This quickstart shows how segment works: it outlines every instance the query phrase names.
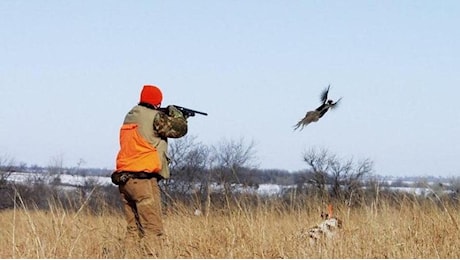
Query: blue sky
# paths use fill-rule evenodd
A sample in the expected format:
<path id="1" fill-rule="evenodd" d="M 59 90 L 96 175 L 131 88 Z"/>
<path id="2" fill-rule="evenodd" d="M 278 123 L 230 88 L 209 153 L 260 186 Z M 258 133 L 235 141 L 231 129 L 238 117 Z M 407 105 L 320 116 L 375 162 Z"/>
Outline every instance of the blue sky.
<path id="1" fill-rule="evenodd" d="M 156 84 L 164 91 L 163 105 L 177 104 L 209 112 L 209 117 L 197 117 L 189 119 L 189 134 L 204 144 L 213 145 L 224 139 L 254 141 L 257 159 L 261 168 L 295 171 L 308 168 L 302 160 L 303 153 L 310 148 L 325 149 L 345 159 L 369 159 L 373 161 L 376 174 L 403 176 L 422 175 L 459 176 L 460 130 L 459 102 L 460 88 L 460 1 L 13 1 L 0 1 L 0 155 L 31 164 L 48 165 L 52 159 L 61 155 L 66 166 L 75 166 L 81 157 L 87 166 L 113 168 L 118 146 L 118 130 L 125 114 L 137 102 L 142 84 Z M 310 110 L 319 106 L 319 93 L 331 83 L 330 98 L 344 97 L 339 109 L 327 113 L 319 122 L 309 125 L 302 131 L 293 131 L 292 126 Z"/>

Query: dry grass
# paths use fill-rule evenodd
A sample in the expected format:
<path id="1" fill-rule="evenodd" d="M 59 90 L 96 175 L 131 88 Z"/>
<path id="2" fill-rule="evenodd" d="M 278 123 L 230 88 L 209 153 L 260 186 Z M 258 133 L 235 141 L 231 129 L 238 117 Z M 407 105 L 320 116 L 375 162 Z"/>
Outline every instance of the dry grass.
<path id="1" fill-rule="evenodd" d="M 164 258 L 460 258 L 459 248 L 460 240 L 458 225 L 460 212 L 458 208 L 430 201 L 421 204 L 408 200 L 393 206 L 383 202 L 377 207 L 365 207 L 350 209 L 342 205 L 336 205 L 337 216 L 345 222 L 340 239 L 313 248 L 309 246 L 308 242 L 297 239 L 295 235 L 300 228 L 313 226 L 319 221 L 318 212 L 303 210 L 284 210 L 275 203 L 255 208 L 236 207 L 227 212 L 212 212 L 207 216 L 193 216 L 193 210 L 182 207 L 165 215 L 165 224 L 167 235 L 167 245 L 160 250 L 159 257 Z M 124 248 L 122 241 L 125 223 L 122 215 L 104 210 L 97 216 L 85 213 L 84 209 L 78 212 L 68 212 L 59 208 L 54 208 L 47 212 L 28 209 L 6 210 L 0 212 L 0 258 L 125 258 L 124 250 L 134 252 L 133 248 Z M 309 205 L 309 208 L 320 208 L 322 205 Z"/>

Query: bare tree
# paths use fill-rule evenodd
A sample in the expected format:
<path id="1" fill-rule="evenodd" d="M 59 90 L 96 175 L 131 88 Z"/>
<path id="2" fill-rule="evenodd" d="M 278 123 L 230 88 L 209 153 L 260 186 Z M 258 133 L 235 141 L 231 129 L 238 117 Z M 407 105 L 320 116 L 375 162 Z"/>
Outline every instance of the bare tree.
<path id="1" fill-rule="evenodd" d="M 1 158 L 0 156 L 0 187 L 4 186 L 7 182 L 12 173 L 16 171 L 16 168 L 14 164 L 14 160 L 6 156 L 2 156 Z"/>
<path id="2" fill-rule="evenodd" d="M 329 154 L 327 150 L 323 149 L 320 152 L 315 149 L 311 149 L 303 154 L 304 160 L 311 168 L 311 177 L 307 181 L 307 183 L 314 187 L 317 193 L 321 199 L 323 199 L 328 196 L 327 187 L 328 172 L 330 168 L 330 163 L 333 159 Z"/>
<path id="3" fill-rule="evenodd" d="M 243 137 L 238 140 L 221 140 L 217 145 L 212 147 L 213 154 L 212 163 L 210 170 L 213 178 L 216 182 L 222 185 L 224 198 L 229 207 L 229 200 L 234 190 L 234 184 L 238 184 L 242 183 L 240 179 L 243 174 L 248 172 L 248 169 L 256 167 L 256 159 L 255 146 L 253 141 L 247 144 Z"/>
<path id="4" fill-rule="evenodd" d="M 201 185 L 206 179 L 206 170 L 209 154 L 209 148 L 201 143 L 196 141 L 196 137 L 192 136 L 187 136 L 183 138 L 175 140 L 170 143 L 170 153 L 171 161 L 170 168 L 175 191 L 184 194 L 190 194 L 198 188 L 201 189 Z"/>
<path id="5" fill-rule="evenodd" d="M 221 169 L 218 175 L 218 180 L 224 183 L 228 183 L 231 182 L 236 183 L 240 183 L 238 173 L 244 168 L 251 168 L 256 167 L 256 160 L 255 145 L 253 141 L 246 145 L 244 138 L 240 138 L 239 140 L 226 140 L 224 139 L 219 142 L 217 146 L 213 146 L 213 151 L 215 168 Z"/>
<path id="6" fill-rule="evenodd" d="M 312 184 L 317 190 L 322 200 L 326 199 L 328 200 L 332 198 L 347 201 L 347 203 L 351 204 L 362 195 L 363 180 L 366 175 L 370 175 L 373 171 L 373 163 L 369 158 L 355 163 L 353 159 L 345 160 L 339 159 L 336 155 L 332 154 L 325 149 L 323 149 L 319 152 L 314 149 L 311 149 L 304 154 L 304 161 L 311 167 L 312 173 L 312 178 L 308 182 Z"/>
<path id="7" fill-rule="evenodd" d="M 246 144 L 243 138 L 237 141 L 233 140 L 222 140 L 215 146 L 209 147 L 197 141 L 194 136 L 187 136 L 180 139 L 175 139 L 170 143 L 171 171 L 171 179 L 164 183 L 164 190 L 166 194 L 174 194 L 168 197 L 179 196 L 187 197 L 191 195 L 196 207 L 207 212 L 210 206 L 211 200 L 211 183 L 220 183 L 224 188 L 224 195 L 227 197 L 232 191 L 232 184 L 241 182 L 240 180 L 249 167 L 253 167 L 255 159 L 254 144 L 253 142 Z"/>
<path id="8" fill-rule="evenodd" d="M 49 177 L 52 178 L 51 183 L 55 185 L 59 185 L 61 182 L 61 175 L 64 174 L 63 155 L 64 154 L 60 154 L 55 156 L 50 159 L 50 162 L 47 168 Z"/>
<path id="9" fill-rule="evenodd" d="M 73 175 L 77 175 L 84 176 L 86 177 L 88 173 L 88 170 L 83 167 L 86 163 L 86 162 L 83 158 L 79 158 L 79 159 L 76 166 L 69 169 L 69 173 Z"/>

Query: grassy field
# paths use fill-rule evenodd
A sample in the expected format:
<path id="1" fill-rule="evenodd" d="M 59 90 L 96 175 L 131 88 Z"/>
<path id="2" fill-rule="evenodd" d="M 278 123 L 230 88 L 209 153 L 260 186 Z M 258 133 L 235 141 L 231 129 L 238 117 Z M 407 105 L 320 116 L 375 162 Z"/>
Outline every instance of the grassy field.
<path id="1" fill-rule="evenodd" d="M 397 205 L 381 202 L 378 207 L 373 205 L 354 208 L 349 208 L 344 205 L 336 205 L 336 215 L 343 220 L 344 226 L 338 239 L 312 248 L 307 241 L 295 237 L 301 228 L 313 226 L 320 221 L 319 214 L 324 205 L 309 205 L 305 209 L 289 210 L 276 203 L 254 207 L 236 206 L 230 210 L 209 212 L 209 215 L 193 216 L 193 210 L 185 207 L 176 207 L 174 211 L 165 214 L 164 218 L 167 235 L 166 244 L 158 253 L 160 258 L 460 258 L 460 238 L 459 233 L 460 209 L 439 202 L 431 201 L 420 203 L 411 200 L 402 200 Z M 41 211 L 29 209 L 4 210 L 0 212 L 0 258 L 110 258 L 143 257 L 133 248 L 125 248 L 122 242 L 125 224 L 123 215 L 103 208 L 97 215 L 87 213 L 83 207 L 80 211 L 71 212 L 55 207 L 48 211 Z"/>

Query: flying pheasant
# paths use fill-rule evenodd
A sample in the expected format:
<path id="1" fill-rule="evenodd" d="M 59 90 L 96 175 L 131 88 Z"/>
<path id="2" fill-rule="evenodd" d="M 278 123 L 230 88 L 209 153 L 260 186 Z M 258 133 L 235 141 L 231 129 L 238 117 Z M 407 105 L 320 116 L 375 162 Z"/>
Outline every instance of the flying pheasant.
<path id="1" fill-rule="evenodd" d="M 294 127 L 294 130 L 299 129 L 297 128 L 301 127 L 300 130 L 301 130 L 310 123 L 312 122 L 316 122 L 330 109 L 334 109 L 342 98 L 341 98 L 335 102 L 333 102 L 333 100 L 328 99 L 328 93 L 330 88 L 330 84 L 321 94 L 321 98 L 322 104 L 317 108 L 313 111 L 309 111 L 307 112 L 305 117 L 298 122 Z"/>

